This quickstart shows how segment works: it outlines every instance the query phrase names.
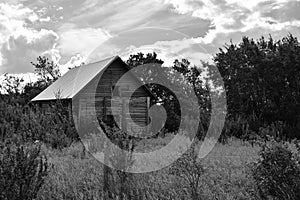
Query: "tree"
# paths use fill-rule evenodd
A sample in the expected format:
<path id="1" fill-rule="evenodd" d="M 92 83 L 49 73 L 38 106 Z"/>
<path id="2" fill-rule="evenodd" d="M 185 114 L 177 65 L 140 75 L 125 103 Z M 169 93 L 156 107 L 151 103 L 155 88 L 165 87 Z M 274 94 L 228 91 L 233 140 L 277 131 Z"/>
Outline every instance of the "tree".
<path id="1" fill-rule="evenodd" d="M 172 81 L 170 76 L 172 68 L 164 67 L 161 65 L 165 62 L 157 58 L 157 54 L 154 52 L 145 55 L 141 52 L 130 56 L 126 62 L 128 66 L 132 69 L 140 65 L 149 64 L 158 64 L 162 66 L 158 70 L 150 65 L 144 66 L 142 70 L 138 75 L 141 81 L 149 88 L 151 92 L 155 95 L 156 99 L 153 99 L 152 104 L 159 104 L 163 106 L 167 112 L 167 120 L 165 126 L 165 128 L 172 132 L 177 130 L 179 126 L 180 118 L 180 108 L 179 103 L 174 94 L 174 93 L 164 86 L 156 84 L 147 84 L 147 82 L 151 82 L 151 80 L 159 79 L 163 81 Z"/>
<path id="2" fill-rule="evenodd" d="M 230 43 L 223 48 L 214 58 L 216 65 L 223 78 L 225 86 L 228 104 L 229 117 L 233 118 L 239 116 L 248 119 L 251 129 L 257 132 L 259 128 L 254 128 L 253 123 L 253 118 L 259 125 L 257 127 L 277 121 L 281 121 L 288 124 L 292 127 L 296 127 L 300 116 L 300 59 L 300 46 L 296 37 L 289 35 L 280 40 L 276 41 L 270 36 L 270 39 L 261 38 L 256 41 L 247 37 L 243 38 L 241 43 L 237 44 Z"/>
<path id="3" fill-rule="evenodd" d="M 31 62 L 32 65 L 34 65 L 36 74 L 39 76 L 39 82 L 41 82 L 48 85 L 50 84 L 59 78 L 61 75 L 58 65 L 53 62 L 54 61 L 49 61 L 49 59 L 47 57 L 43 56 L 39 56 L 37 59 L 37 63 L 35 63 Z"/>
<path id="4" fill-rule="evenodd" d="M 185 106 L 187 106 L 186 110 L 189 110 L 190 114 L 195 112 L 195 109 L 198 109 L 200 114 L 200 121 L 198 127 L 200 128 L 197 134 L 199 139 L 203 138 L 208 127 L 210 112 L 211 112 L 210 105 L 210 97 L 208 85 L 206 80 L 202 76 L 203 70 L 196 66 L 191 64 L 187 59 L 183 59 L 180 61 L 176 59 L 172 68 L 174 70 L 180 73 L 182 76 L 180 79 L 179 77 L 175 80 L 180 84 L 181 92 L 186 96 L 190 96 L 189 93 L 194 93 L 197 98 L 197 102 L 189 102 L 185 102 Z M 202 62 L 203 67 L 209 67 L 207 63 Z M 191 116 L 195 119 L 195 114 Z"/>
<path id="5" fill-rule="evenodd" d="M 201 127 L 207 127 L 209 115 L 209 92 L 208 87 L 204 84 L 204 80 L 201 76 L 203 71 L 198 67 L 190 63 L 187 59 L 183 59 L 180 61 L 176 59 L 173 66 L 167 67 L 162 66 L 158 70 L 150 65 L 144 67 L 143 70 L 139 76 L 144 83 L 146 83 L 154 79 L 154 78 L 159 79 L 163 82 L 173 85 L 173 87 L 171 87 L 177 91 L 172 91 L 164 86 L 156 84 L 147 84 L 153 94 L 157 97 L 154 103 L 158 103 L 164 107 L 167 112 L 167 119 L 165 127 L 168 130 L 172 132 L 178 130 L 180 123 L 181 117 L 188 115 L 194 116 L 195 108 L 197 108 L 202 113 L 201 117 L 202 119 Z M 157 58 L 157 54 L 155 52 L 146 54 L 140 53 L 130 56 L 127 63 L 131 68 L 137 67 L 135 66 L 151 63 L 157 63 L 162 65 L 163 61 Z M 197 96 L 198 102 L 194 102 L 186 101 L 186 97 L 192 94 L 193 93 Z M 185 107 L 182 109 L 188 112 L 186 113 L 181 113 L 181 107 Z M 179 100 L 184 103 L 180 106 Z M 208 65 L 203 62 L 204 67 Z M 180 96 L 175 96 L 175 92 Z"/>
<path id="6" fill-rule="evenodd" d="M 17 76 L 10 75 L 6 73 L 5 75 L 4 73 L 4 79 L 1 84 L 0 86 L 0 90 L 3 90 L 4 93 L 9 94 L 20 94 L 21 92 L 21 85 L 24 80 L 23 78 L 15 77 Z"/>
<path id="7" fill-rule="evenodd" d="M 48 59 L 48 58 L 44 56 L 40 56 L 38 57 L 37 58 L 37 63 L 31 62 L 31 63 L 35 68 L 35 74 L 38 78 L 38 82 L 32 82 L 28 83 L 23 87 L 22 96 L 22 102 L 26 104 L 27 103 L 33 98 L 45 89 L 56 80 L 61 76 L 61 74 L 58 65 Z"/>

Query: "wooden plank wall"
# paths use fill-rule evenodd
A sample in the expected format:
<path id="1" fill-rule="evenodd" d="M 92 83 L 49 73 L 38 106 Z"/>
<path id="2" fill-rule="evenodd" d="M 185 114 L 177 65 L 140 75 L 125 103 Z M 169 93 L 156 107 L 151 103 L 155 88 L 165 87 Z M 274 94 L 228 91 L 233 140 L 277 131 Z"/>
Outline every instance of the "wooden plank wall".
<path id="1" fill-rule="evenodd" d="M 105 71 L 101 77 L 100 82 L 98 77 L 95 79 L 86 87 L 84 89 L 76 99 L 78 99 L 77 106 L 79 106 L 81 111 L 80 114 L 81 119 L 84 119 L 87 124 L 93 118 L 92 115 L 96 114 L 98 118 L 105 119 L 107 115 L 111 115 L 112 113 L 111 109 L 116 110 L 120 115 L 117 120 L 122 121 L 122 104 L 129 104 L 129 112 L 124 114 L 126 122 L 130 116 L 136 124 L 127 124 L 127 128 L 136 129 L 140 126 L 145 126 L 148 121 L 148 106 L 147 99 L 150 95 L 142 88 L 137 89 L 139 90 L 134 91 L 134 89 L 137 85 L 135 78 L 130 78 L 126 79 L 121 83 L 121 87 L 119 89 L 120 93 L 120 97 L 118 97 L 116 102 L 113 103 L 114 107 L 111 106 L 112 89 L 122 75 L 127 72 L 127 69 L 123 66 L 121 62 L 117 60 L 108 67 Z M 130 102 L 128 101 L 128 97 L 130 92 L 134 92 Z"/>

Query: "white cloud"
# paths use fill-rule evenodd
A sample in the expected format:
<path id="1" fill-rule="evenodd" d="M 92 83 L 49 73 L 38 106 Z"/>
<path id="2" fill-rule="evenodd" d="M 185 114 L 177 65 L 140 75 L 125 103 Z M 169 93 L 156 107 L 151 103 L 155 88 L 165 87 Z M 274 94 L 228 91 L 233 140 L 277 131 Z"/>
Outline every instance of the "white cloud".
<path id="1" fill-rule="evenodd" d="M 8 38 L 10 34 L 21 28 L 24 28 L 27 20 L 29 19 L 32 23 L 33 22 L 37 20 L 37 16 L 33 11 L 28 8 L 24 8 L 20 5 L 10 5 L 2 3 L 0 3 L 0 30 L 1 28 L 0 37 L 0 45 L 4 43 Z"/>
<path id="2" fill-rule="evenodd" d="M 157 52 L 159 58 L 163 60 L 165 66 L 172 66 L 175 59 L 179 59 L 187 58 L 191 63 L 200 66 L 202 61 L 212 62 L 212 57 L 203 47 L 196 43 L 195 42 L 193 38 L 187 38 L 182 40 L 164 41 L 158 41 L 153 44 L 149 45 L 144 45 L 139 47 L 131 46 L 124 51 L 124 52 L 121 56 L 125 58 L 132 54 L 140 52 L 147 53 Z"/>
<path id="3" fill-rule="evenodd" d="M 24 29 L 24 34 L 17 32 L 9 37 L 8 41 L 3 44 L 1 50 L 2 55 L 3 59 L 2 68 L 4 71 L 12 73 L 27 72 L 33 71 L 33 67 L 30 63 L 31 61 L 35 61 L 37 57 L 50 49 L 54 48 L 54 45 L 58 37 L 54 32 L 42 29 L 41 31 L 32 30 Z"/>
<path id="4" fill-rule="evenodd" d="M 0 47 L 1 51 L 0 58 L 0 74 L 7 72 L 12 73 L 29 72 L 33 70 L 33 68 L 30 62 L 35 61 L 36 57 L 42 54 L 46 51 L 53 49 L 58 38 L 58 36 L 55 32 L 51 30 L 41 29 L 36 29 L 31 25 L 42 19 L 32 9 L 24 7 L 22 4 L 11 5 L 3 3 L 0 3 Z"/>
<path id="5" fill-rule="evenodd" d="M 166 8 L 167 6 L 157 1 L 148 1 L 132 0 L 130 1 L 126 0 L 104 1 L 88 0 L 82 5 L 82 9 L 76 10 L 74 15 L 71 20 L 81 24 L 86 24 L 87 21 L 92 22 L 95 26 L 104 28 L 111 31 L 120 32 L 128 30 L 134 28 L 139 27 L 139 25 L 146 24 L 151 18 L 154 14 L 162 10 L 167 12 Z"/>
<path id="6" fill-rule="evenodd" d="M 39 21 L 42 22 L 48 22 L 52 19 L 48 16 L 45 18 L 40 18 Z"/>
<path id="7" fill-rule="evenodd" d="M 192 12 L 195 8 L 186 1 L 182 0 L 164 0 L 164 3 L 168 4 L 172 4 L 174 7 L 174 11 L 180 14 L 185 14 L 189 12 Z"/>
<path id="8" fill-rule="evenodd" d="M 60 33 L 61 31 L 60 38 L 58 48 L 64 56 L 65 55 L 70 56 L 75 55 L 80 53 L 82 55 L 86 57 L 87 56 L 97 47 L 102 43 L 111 37 L 111 35 L 106 31 L 100 28 L 77 28 L 73 26 L 75 25 L 69 24 L 61 28 Z"/>
<path id="9" fill-rule="evenodd" d="M 59 66 L 60 68 L 60 70 L 62 74 L 66 73 L 69 69 L 70 68 L 74 68 L 75 66 L 79 66 L 83 63 L 85 63 L 86 59 L 86 57 L 84 57 L 79 54 L 76 55 L 71 57 L 71 59 L 65 64 Z"/>
<path id="10" fill-rule="evenodd" d="M 21 4 L 10 5 L 5 3 L 0 3 L 0 46 L 2 50 L 0 57 L 0 72 L 7 70 L 18 71 L 31 70 L 29 62 L 38 55 L 46 55 L 56 62 L 60 64 L 63 69 L 83 61 L 89 61 L 89 54 L 96 48 L 104 42 L 123 31 L 127 31 L 135 27 L 157 26 L 181 31 L 199 25 L 199 29 L 191 29 L 187 33 L 192 33 L 194 38 L 162 37 L 158 34 L 145 31 L 144 37 L 127 38 L 112 44 L 108 43 L 96 52 L 99 59 L 111 54 L 134 51 L 136 46 L 146 49 L 156 48 L 160 50 L 163 56 L 173 62 L 170 58 L 175 56 L 188 57 L 195 62 L 205 58 L 210 54 L 214 53 L 220 47 L 231 39 L 235 42 L 239 41 L 244 34 L 256 38 L 262 35 L 275 34 L 282 37 L 289 32 L 299 33 L 300 17 L 293 18 L 293 15 L 298 15 L 296 6 L 292 13 L 285 9 L 286 14 L 283 18 L 281 10 L 293 4 L 286 4 L 295 0 L 200 0 L 160 0 L 150 1 L 128 0 L 105 1 L 89 0 L 79 1 L 66 2 L 58 5 L 51 4 L 49 8 L 44 6 L 30 7 L 25 7 Z M 56 31 L 37 28 L 40 24 L 45 22 Z M 201 49 L 197 44 L 204 46 L 208 51 Z M 57 24 L 53 25 L 57 19 Z M 125 50 L 129 45 L 133 45 Z M 208 29 L 209 22 L 211 25 Z M 145 44 L 155 43 L 151 45 Z"/>
<path id="11" fill-rule="evenodd" d="M 255 7 L 260 3 L 265 2 L 270 0 L 250 0 L 246 1 L 242 0 L 227 0 L 225 1 L 229 4 L 235 4 L 241 7 L 247 8 L 252 10 Z"/>
<path id="12" fill-rule="evenodd" d="M 53 62 L 58 64 L 61 59 L 61 55 L 59 51 L 56 47 L 56 42 L 52 49 L 48 50 L 43 52 L 42 55 L 47 57 L 53 61 Z"/>
<path id="13" fill-rule="evenodd" d="M 56 9 L 58 11 L 63 10 L 63 7 L 61 6 Z"/>
<path id="14" fill-rule="evenodd" d="M 226 0 L 222 1 L 214 0 L 203 0 L 201 5 L 197 7 L 193 6 L 193 2 L 198 2 L 195 0 L 175 0 L 177 1 L 164 0 L 165 3 L 173 5 L 175 11 L 181 14 L 186 14 L 190 13 L 193 17 L 210 20 L 211 22 L 211 28 L 209 29 L 204 37 L 199 37 L 194 40 L 198 43 L 207 44 L 214 44 L 220 35 L 224 35 L 228 36 L 228 41 L 223 41 L 223 43 L 229 41 L 231 35 L 239 32 L 245 35 L 252 30 L 255 30 L 260 28 L 264 30 L 268 30 L 267 34 L 279 31 L 283 31 L 285 35 L 289 32 L 287 28 L 300 26 L 300 21 L 295 19 L 289 18 L 280 22 L 270 17 L 262 16 L 263 12 L 268 12 L 274 8 L 279 9 L 289 6 L 288 2 L 291 2 L 295 0 L 253 0 L 249 1 L 235 0 Z"/>
<path id="15" fill-rule="evenodd" d="M 22 20 L 25 18 L 29 19 L 32 22 L 36 21 L 38 18 L 37 14 L 32 10 L 29 8 L 24 7 L 22 4 L 12 5 L 10 5 L 6 3 L 0 3 L 0 5 L 1 15 L 2 19 L 9 19 Z"/>

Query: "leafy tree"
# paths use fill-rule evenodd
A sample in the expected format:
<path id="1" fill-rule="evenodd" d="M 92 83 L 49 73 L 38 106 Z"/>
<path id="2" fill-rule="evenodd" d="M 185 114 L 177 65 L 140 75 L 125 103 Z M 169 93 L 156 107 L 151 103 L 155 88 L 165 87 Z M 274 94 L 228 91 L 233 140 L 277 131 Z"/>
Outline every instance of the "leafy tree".
<path id="1" fill-rule="evenodd" d="M 4 80 L 2 80 L 2 82 L 0 86 L 0 91 L 1 93 L 1 89 L 3 93 L 8 94 L 20 94 L 22 91 L 21 85 L 24 80 L 23 78 L 15 77 L 17 76 L 10 75 L 6 73 L 6 74 L 2 75 L 4 76 Z"/>
<path id="2" fill-rule="evenodd" d="M 205 86 L 203 77 L 201 77 L 202 70 L 198 67 L 194 65 L 193 67 L 190 62 L 186 59 L 182 59 L 181 61 L 177 60 L 174 61 L 174 64 L 173 69 L 182 74 L 184 78 L 184 81 L 190 86 L 197 97 L 198 99 L 199 106 L 201 106 L 201 108 L 206 108 L 207 106 L 208 92 L 208 88 L 206 87 Z"/>
<path id="3" fill-rule="evenodd" d="M 36 73 L 39 77 L 39 82 L 43 83 L 47 85 L 51 84 L 54 81 L 58 79 L 61 75 L 58 65 L 53 62 L 55 61 L 50 61 L 49 58 L 48 58 L 44 56 L 39 56 L 37 59 L 37 63 L 30 62 L 35 67 L 35 71 Z"/>
<path id="4" fill-rule="evenodd" d="M 5 98 L 8 103 L 18 103 L 24 105 L 28 103 L 28 102 L 61 76 L 58 65 L 51 61 L 46 57 L 39 56 L 36 63 L 30 62 L 35 68 L 35 72 L 38 77 L 38 81 L 34 82 L 28 83 L 24 86 L 22 84 L 24 81 L 24 79 L 19 77 L 7 74 L 4 75 L 4 79 L 0 87 L 0 92 L 4 93 L 5 95 L 1 95 L 2 99 L 5 96 Z"/>
<path id="5" fill-rule="evenodd" d="M 203 119 L 200 127 L 204 126 L 203 130 L 207 127 L 209 115 L 209 95 L 207 86 L 204 83 L 204 79 L 201 77 L 202 71 L 199 67 L 193 65 L 186 59 L 182 59 L 181 61 L 177 60 L 174 61 L 174 65 L 169 67 L 162 67 L 158 70 L 150 65 L 145 66 L 139 77 L 145 82 L 153 80 L 155 78 L 167 83 L 172 84 L 177 93 L 181 96 L 175 96 L 174 92 L 164 86 L 156 84 L 147 84 L 151 91 L 156 97 L 156 101 L 153 103 L 159 103 L 167 110 L 167 119 L 165 128 L 171 131 L 177 131 L 182 116 L 189 115 L 196 117 L 194 114 L 195 108 L 199 109 L 202 113 L 201 117 Z M 146 55 L 140 53 L 130 56 L 127 63 L 131 68 L 144 64 L 155 63 L 162 65 L 163 61 L 157 58 L 157 54 L 154 52 Z M 192 93 L 195 93 L 199 102 L 184 101 L 183 105 L 179 105 L 179 100 L 183 100 Z M 181 106 L 184 106 L 183 110 L 187 110 L 187 113 L 181 113 Z M 206 62 L 202 64 L 206 66 Z"/>
<path id="6" fill-rule="evenodd" d="M 138 76 L 139 79 L 144 83 L 145 83 L 149 82 L 155 78 L 167 78 L 161 71 L 164 71 L 164 68 L 162 66 L 160 71 L 155 70 L 158 68 L 155 68 L 150 65 L 144 65 L 147 64 L 157 64 L 161 65 L 165 62 L 157 58 L 157 54 L 155 52 L 144 55 L 142 52 L 136 54 L 130 55 L 130 56 L 126 62 L 127 65 L 132 69 L 138 66 L 143 65 L 142 71 L 139 71 Z M 155 84 L 146 84 L 147 86 L 151 91 L 157 98 L 153 99 L 153 103 L 160 103 L 164 101 L 167 95 L 166 93 L 167 93 L 166 89 L 162 86 Z"/>
<path id="7" fill-rule="evenodd" d="M 32 82 L 28 83 L 24 86 L 20 87 L 20 85 L 23 81 L 24 80 L 16 77 L 8 76 L 7 76 L 6 80 L 6 84 L 3 86 L 5 90 L 9 90 L 11 92 L 8 94 L 14 94 L 8 98 L 11 100 L 12 98 L 18 101 L 15 102 L 21 103 L 19 104 L 24 105 L 28 103 L 33 98 L 45 89 L 52 83 L 56 80 L 61 76 L 58 65 L 48 59 L 47 57 L 43 56 L 44 57 L 40 56 L 38 57 L 37 58 L 37 63 L 35 63 L 31 62 L 31 63 L 35 68 L 35 73 L 38 77 L 38 81 L 36 82 Z M 19 95 L 16 99 L 16 94 Z"/>
<path id="8" fill-rule="evenodd" d="M 170 131 L 177 131 L 180 118 L 180 108 L 179 103 L 174 94 L 174 93 L 167 88 L 161 85 L 155 84 L 145 84 L 155 96 L 156 98 L 152 100 L 152 104 L 160 104 L 166 109 L 167 113 L 167 119 L 165 127 L 167 129 Z M 161 66 L 159 70 L 156 68 L 151 67 L 151 65 L 145 65 L 142 70 L 143 71 L 137 75 L 141 80 L 141 81 L 145 83 L 149 82 L 155 78 L 164 81 L 171 81 L 171 77 L 169 76 L 171 68 Z M 138 53 L 130 56 L 126 63 L 130 68 L 134 68 L 140 65 L 147 64 L 157 64 L 161 65 L 165 62 L 157 58 L 157 54 L 155 52 L 145 55 L 142 53 Z"/>
<path id="9" fill-rule="evenodd" d="M 192 93 L 196 95 L 197 99 L 197 102 L 187 102 L 184 104 L 188 107 L 185 109 L 189 110 L 189 113 L 192 114 L 192 118 L 196 118 L 194 114 L 196 107 L 200 114 L 200 121 L 198 127 L 200 128 L 198 132 L 198 137 L 199 139 L 203 138 L 208 127 L 211 109 L 210 108 L 210 88 L 208 87 L 208 83 L 206 79 L 202 75 L 204 68 L 209 67 L 208 63 L 202 62 L 203 68 L 202 69 L 195 65 L 192 65 L 187 59 L 183 59 L 180 61 L 176 59 L 174 62 L 173 70 L 179 72 L 182 76 L 181 81 L 178 77 L 176 81 L 181 84 L 181 93 L 189 96 L 188 93 Z"/>
<path id="10" fill-rule="evenodd" d="M 299 77 L 300 73 L 300 46 L 297 38 L 289 34 L 281 40 L 276 41 L 271 37 L 268 39 L 262 38 L 256 41 L 247 37 L 243 38 L 241 43 L 237 44 L 226 44 L 214 58 L 217 67 L 224 80 L 228 104 L 229 117 L 234 118 L 240 116 L 248 120 L 251 130 L 258 131 L 258 128 L 264 124 L 269 124 L 276 121 L 281 121 L 290 125 L 290 127 L 296 127 L 299 120 L 300 112 L 300 81 Z M 294 128 L 293 132 L 297 132 Z"/>
<path id="11" fill-rule="evenodd" d="M 157 63 L 162 65 L 165 62 L 160 59 L 157 58 L 157 54 L 155 52 L 151 53 L 149 53 L 145 55 L 143 53 L 139 52 L 140 53 L 134 54 L 129 56 L 128 61 L 127 59 L 126 64 L 131 68 L 137 67 L 137 66 L 150 63 Z"/>

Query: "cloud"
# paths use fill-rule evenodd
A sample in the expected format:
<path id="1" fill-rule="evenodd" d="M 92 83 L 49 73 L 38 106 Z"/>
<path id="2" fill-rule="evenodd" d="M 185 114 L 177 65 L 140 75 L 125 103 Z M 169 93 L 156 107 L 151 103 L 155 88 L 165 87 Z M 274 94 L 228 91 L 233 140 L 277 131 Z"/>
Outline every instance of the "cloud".
<path id="1" fill-rule="evenodd" d="M 256 0 L 250 1 L 228 0 L 203 0 L 200 4 L 195 5 L 196 0 L 178 0 L 172 1 L 168 0 L 164 0 L 164 3 L 172 5 L 174 11 L 183 15 L 189 14 L 196 18 L 205 19 L 210 21 L 210 27 L 205 35 L 205 36 L 196 37 L 194 41 L 204 46 L 210 53 L 214 53 L 227 42 L 232 39 L 233 42 L 237 42 L 241 40 L 242 36 L 248 36 L 256 38 L 270 34 L 275 35 L 275 37 L 281 37 L 285 36 L 290 32 L 297 35 L 300 24 L 300 16 L 298 13 L 300 6 L 300 1 L 284 0 Z"/>
<path id="2" fill-rule="evenodd" d="M 18 1 L 10 0 L 15 4 L 0 3 L 0 46 L 2 51 L 0 58 L 0 72 L 5 70 L 20 71 L 32 70 L 28 61 L 40 54 L 46 55 L 56 62 L 64 69 L 70 66 L 84 61 L 88 62 L 95 61 L 110 55 L 133 51 L 140 48 L 150 49 L 155 47 L 160 50 L 163 56 L 168 59 L 175 55 L 189 57 L 195 62 L 215 54 L 217 50 L 232 39 L 234 43 L 241 41 L 241 36 L 247 36 L 258 38 L 263 35 L 267 37 L 270 32 L 275 38 L 280 38 L 290 33 L 299 34 L 300 18 L 298 11 L 300 7 L 300 1 L 292 0 L 254 0 L 250 1 L 234 0 L 161 0 L 146 1 L 134 0 L 116 0 L 112 1 L 106 0 L 68 0 L 64 1 L 58 0 L 53 1 L 23 0 L 21 5 Z M 95 58 L 91 59 L 89 55 L 96 47 Z"/>
<path id="3" fill-rule="evenodd" d="M 70 68 L 75 68 L 73 67 L 79 66 L 86 62 L 86 57 L 84 57 L 79 54 L 76 55 L 71 57 L 67 63 L 60 65 L 59 65 L 61 73 L 63 74 L 67 72 Z"/>
<path id="4" fill-rule="evenodd" d="M 185 39 L 180 41 L 162 42 L 158 42 L 153 45 L 157 45 L 162 47 L 165 48 L 167 53 L 166 56 L 174 61 L 174 59 L 183 59 L 183 58 L 187 59 L 194 65 L 200 66 L 202 65 L 201 61 L 210 62 L 212 61 L 212 57 L 210 53 L 202 46 L 196 43 L 193 38 L 188 38 L 190 39 Z"/>
<path id="5" fill-rule="evenodd" d="M 135 29 L 115 35 L 103 43 L 99 45 L 87 59 L 87 62 L 92 62 L 97 61 L 101 59 L 115 55 L 120 55 L 121 57 L 125 57 L 131 54 L 141 51 L 146 53 L 155 51 L 165 58 L 166 58 L 166 65 L 172 65 L 174 60 L 177 58 L 190 58 L 198 64 L 200 63 L 200 60 L 208 60 L 208 53 L 198 44 L 194 40 L 194 38 L 190 38 L 189 36 L 174 30 L 168 29 L 164 29 L 152 27 L 153 28 L 147 27 L 149 28 L 139 28 Z M 169 63 L 167 60 L 171 60 Z"/>
<path id="6" fill-rule="evenodd" d="M 61 12 L 61 10 L 65 10 L 63 6 L 46 4 L 39 1 L 23 1 L 23 5 L 17 2 L 10 2 L 13 4 L 0 3 L 0 69 L 0 74 L 5 73 L 24 73 L 33 71 L 33 66 L 29 63 L 32 61 L 34 62 L 38 56 L 43 55 L 47 56 L 60 66 L 64 72 L 66 68 L 67 68 L 84 60 L 91 51 L 103 41 L 110 36 L 108 32 L 100 28 L 79 28 L 75 25 L 71 23 L 65 23 L 53 26 L 53 22 L 56 21 L 55 12 Z M 50 29 L 42 28 L 44 27 L 51 27 L 56 29 L 55 31 Z M 70 9 L 67 5 L 65 9 Z M 26 8 L 24 4 L 28 5 Z"/>
<path id="7" fill-rule="evenodd" d="M 22 7 L 21 5 L 10 5 L 2 3 L 0 3 L 0 37 L 0 45 L 4 43 L 8 38 L 10 34 L 21 29 L 21 28 L 25 27 L 26 23 L 30 22 L 34 22 L 36 21 L 38 17 L 37 16 L 31 9 Z"/>
<path id="8" fill-rule="evenodd" d="M 73 24 L 65 24 L 65 25 L 61 27 L 59 31 L 60 35 L 60 38 L 58 47 L 57 47 L 61 53 L 63 57 L 72 57 L 73 55 L 80 54 L 85 57 L 86 57 L 98 46 L 105 41 L 111 37 L 113 37 L 106 30 L 99 28 L 78 28 Z M 62 60 L 63 63 L 66 60 Z"/>
<path id="9" fill-rule="evenodd" d="M 30 62 L 36 60 L 36 57 L 43 54 L 44 52 L 55 48 L 55 43 L 59 37 L 54 31 L 45 29 L 36 29 L 32 26 L 41 20 L 40 16 L 31 9 L 25 7 L 21 4 L 10 5 L 4 3 L 0 3 L 0 39 L 0 48 L 1 52 L 0 57 L 0 73 L 13 73 L 32 72 L 33 68 Z"/>
<path id="10" fill-rule="evenodd" d="M 55 44 L 58 37 L 54 32 L 42 29 L 43 30 L 39 31 L 24 29 L 24 33 L 17 32 L 17 34 L 13 34 L 9 37 L 8 41 L 3 44 L 1 50 L 3 61 L 1 70 L 10 73 L 19 73 L 32 72 L 34 67 L 30 64 L 31 61 L 35 61 L 38 56 L 43 54 L 47 50 L 54 48 L 54 44 Z"/>
<path id="11" fill-rule="evenodd" d="M 144 23 L 156 12 L 167 6 L 155 3 L 151 1 L 145 1 L 133 0 L 129 1 L 125 0 L 107 1 L 103 1 L 87 0 L 83 5 L 82 3 L 82 8 L 76 11 L 73 16 L 70 20 L 84 26 L 88 25 L 92 25 L 95 27 L 101 27 L 105 29 L 109 30 L 113 32 L 123 31 L 137 26 Z"/>
<path id="12" fill-rule="evenodd" d="M 73 15 L 70 19 L 71 23 L 76 23 L 80 28 L 91 27 L 98 27 L 118 34 L 122 32 L 137 28 L 148 27 L 158 27 L 171 29 L 183 32 L 188 35 L 197 36 L 204 34 L 209 25 L 208 21 L 203 19 L 195 18 L 190 15 L 183 15 L 173 12 L 171 4 L 163 4 L 160 0 L 148 1 L 133 0 L 129 1 L 125 0 L 105 1 L 86 0 L 81 6 L 81 8 L 75 11 Z"/>
<path id="13" fill-rule="evenodd" d="M 205 48 L 195 42 L 193 38 L 186 38 L 181 40 L 165 41 L 158 41 L 152 44 L 139 46 L 140 47 L 131 46 L 123 50 L 122 58 L 127 58 L 130 54 L 134 54 L 139 52 L 148 53 L 156 52 L 159 58 L 165 61 L 164 64 L 166 66 L 172 66 L 175 59 L 188 59 L 193 65 L 201 66 L 201 61 L 212 62 L 212 55 L 207 52 Z"/>
<path id="14" fill-rule="evenodd" d="M 1 66 L 1 71 L 6 70 L 17 71 L 19 63 L 29 61 L 38 54 L 46 55 L 62 66 L 72 63 L 77 54 L 86 59 L 93 49 L 97 47 L 106 40 L 117 36 L 121 33 L 139 27 L 159 27 L 183 33 L 184 37 L 197 36 L 203 36 L 208 28 L 210 23 L 209 21 L 193 17 L 190 15 L 182 15 L 177 13 L 172 10 L 170 5 L 163 4 L 158 0 L 153 2 L 133 0 L 128 2 L 124 0 L 108 1 L 101 1 L 91 0 L 81 1 L 77 0 L 72 2 L 66 1 L 57 1 L 51 5 L 41 1 L 23 1 L 24 4 L 6 5 L 10 9 L 16 9 L 12 12 L 18 13 L 17 23 L 11 23 L 14 19 L 14 15 L 9 15 L 8 24 L 16 24 L 16 28 L 7 29 L 7 25 L 3 25 L 7 31 L 7 36 L 2 45 L 2 62 L 6 64 Z M 105 48 L 106 54 L 99 52 L 97 58 L 100 59 L 107 54 L 112 54 L 121 53 L 122 49 L 132 44 L 139 46 L 151 44 L 157 41 L 164 41 L 183 40 L 183 35 L 179 36 L 175 34 L 157 31 L 153 32 L 146 30 L 131 38 L 127 38 L 123 41 L 116 41 L 117 45 L 113 44 L 109 45 Z M 56 35 L 54 40 L 48 43 L 46 37 L 44 47 L 36 38 L 42 28 L 49 27 L 49 39 L 52 35 Z M 55 12 L 59 12 L 63 18 L 60 24 L 55 25 L 54 22 L 58 17 Z M 30 66 L 23 64 L 19 66 L 20 71 L 33 70 Z M 13 60 L 13 54 L 23 57 Z M 47 22 L 47 26 L 39 25 Z M 194 3 L 195 7 L 199 3 Z M 50 32 L 53 28 L 55 31 Z M 28 6 L 25 9 L 24 5 Z M 64 12 L 61 12 L 62 8 Z"/>
<path id="15" fill-rule="evenodd" d="M 277 4 L 271 3 L 267 3 L 261 4 L 259 5 L 262 11 L 261 13 L 262 17 L 268 18 L 268 17 L 272 20 L 276 22 L 284 22 L 292 20 L 300 20 L 299 9 L 300 11 L 300 1 L 290 1 L 286 2 L 282 2 Z"/>
<path id="16" fill-rule="evenodd" d="M 35 13 L 29 8 L 24 7 L 20 4 L 14 5 L 10 5 L 6 3 L 0 3 L 1 17 L 1 22 L 6 21 L 13 19 L 16 20 L 22 20 L 25 18 L 26 18 L 32 22 L 34 22 L 38 20 L 38 17 L 36 13 Z"/>

